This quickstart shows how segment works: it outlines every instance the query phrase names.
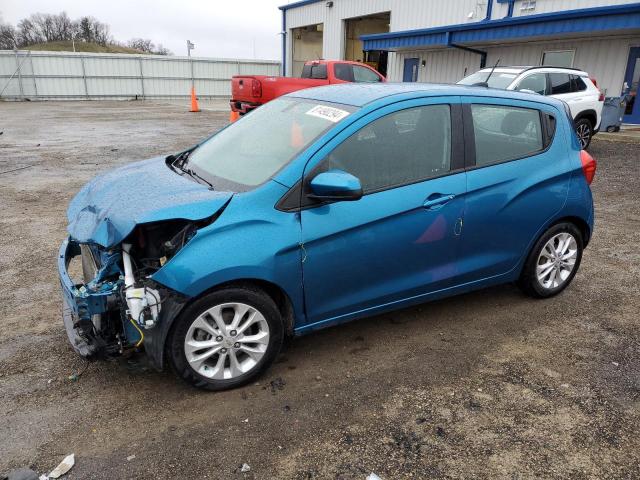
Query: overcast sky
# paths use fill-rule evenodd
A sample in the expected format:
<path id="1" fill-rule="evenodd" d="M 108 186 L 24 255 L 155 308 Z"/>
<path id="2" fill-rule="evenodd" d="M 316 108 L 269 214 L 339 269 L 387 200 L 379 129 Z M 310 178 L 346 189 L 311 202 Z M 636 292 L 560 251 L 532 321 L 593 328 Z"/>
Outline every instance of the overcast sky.
<path id="1" fill-rule="evenodd" d="M 0 16 L 3 21 L 14 25 L 21 19 L 33 13 L 58 13 L 65 10 L 72 19 L 85 15 L 93 16 L 111 26 L 111 33 L 116 40 L 125 41 L 135 37 L 149 38 L 155 43 L 161 43 L 176 55 L 186 55 L 186 39 L 196 44 L 192 54 L 197 56 L 270 59 L 280 59 L 281 53 L 280 45 L 281 13 L 277 7 L 291 0 L 137 0 L 0 0 Z"/>

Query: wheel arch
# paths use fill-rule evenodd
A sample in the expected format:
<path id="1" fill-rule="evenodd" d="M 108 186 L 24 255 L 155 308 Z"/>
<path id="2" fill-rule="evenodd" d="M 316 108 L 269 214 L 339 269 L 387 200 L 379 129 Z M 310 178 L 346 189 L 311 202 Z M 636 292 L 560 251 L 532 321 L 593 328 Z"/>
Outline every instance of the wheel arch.
<path id="1" fill-rule="evenodd" d="M 167 343 L 180 317 L 188 307 L 201 298 L 215 291 L 231 287 L 257 289 L 263 292 L 273 299 L 283 319 L 285 337 L 293 337 L 296 315 L 291 298 L 283 288 L 272 282 L 263 279 L 253 278 L 241 278 L 216 284 L 183 302 L 177 303 L 169 315 L 156 327 L 145 332 L 145 351 L 152 365 L 158 370 L 163 370 L 166 362 L 167 348 Z"/>
<path id="2" fill-rule="evenodd" d="M 539 230 L 525 251 L 525 254 L 515 269 L 517 273 L 517 279 L 521 276 L 526 263 L 539 239 L 551 228 L 560 223 L 571 223 L 576 226 L 582 235 L 583 244 L 583 248 L 586 248 L 591 238 L 591 228 L 585 220 L 577 216 L 571 215 L 568 215 L 554 219 Z"/>
<path id="3" fill-rule="evenodd" d="M 276 304 L 283 319 L 285 334 L 292 337 L 295 324 L 295 313 L 291 299 L 285 290 L 280 286 L 273 282 L 267 280 L 256 278 L 242 278 L 227 281 L 213 286 L 207 289 L 189 300 L 185 307 L 206 295 L 219 290 L 227 288 L 234 288 L 257 289 L 262 291 L 268 295 Z"/>
<path id="4" fill-rule="evenodd" d="M 587 110 L 585 110 L 581 112 L 575 117 L 574 121 L 576 122 L 582 119 L 586 119 L 587 120 L 591 123 L 592 129 L 595 129 L 597 124 L 597 114 L 595 110 L 591 109 Z"/>
<path id="5" fill-rule="evenodd" d="M 579 230 L 582 235 L 583 247 L 587 246 L 590 240 L 591 236 L 591 228 L 587 222 L 583 219 L 579 217 L 575 216 L 567 216 L 559 219 L 550 224 L 545 231 L 557 224 L 562 223 L 571 223 L 575 225 Z"/>

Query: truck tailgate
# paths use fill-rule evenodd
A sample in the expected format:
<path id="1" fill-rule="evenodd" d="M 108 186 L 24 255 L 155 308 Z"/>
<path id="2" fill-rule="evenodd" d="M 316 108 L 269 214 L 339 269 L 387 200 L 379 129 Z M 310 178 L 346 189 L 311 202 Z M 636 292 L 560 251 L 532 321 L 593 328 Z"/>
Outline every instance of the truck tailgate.
<path id="1" fill-rule="evenodd" d="M 254 87 L 254 81 L 260 82 L 266 76 L 233 76 L 232 81 L 231 90 L 232 94 L 231 98 L 236 101 L 253 102 L 260 102 L 261 98 L 261 91 Z"/>

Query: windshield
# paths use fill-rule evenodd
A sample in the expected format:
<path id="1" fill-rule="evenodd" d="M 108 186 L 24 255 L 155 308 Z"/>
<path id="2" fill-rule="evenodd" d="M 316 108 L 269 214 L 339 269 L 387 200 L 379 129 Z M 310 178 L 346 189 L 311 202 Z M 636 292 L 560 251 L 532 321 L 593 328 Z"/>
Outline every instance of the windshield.
<path id="1" fill-rule="evenodd" d="M 263 183 L 271 177 L 331 127 L 354 111 L 354 107 L 337 104 L 332 104 L 304 99 L 283 97 L 272 101 L 256 109 L 225 129 L 208 139 L 189 155 L 188 167 L 213 184 L 216 189 L 221 188 L 243 191 Z"/>
<path id="2" fill-rule="evenodd" d="M 494 71 L 488 81 L 486 80 L 491 70 L 483 70 L 468 76 L 456 83 L 463 85 L 473 85 L 479 83 L 487 82 L 489 88 L 506 89 L 513 81 L 517 77 L 517 73 L 510 73 Z"/>

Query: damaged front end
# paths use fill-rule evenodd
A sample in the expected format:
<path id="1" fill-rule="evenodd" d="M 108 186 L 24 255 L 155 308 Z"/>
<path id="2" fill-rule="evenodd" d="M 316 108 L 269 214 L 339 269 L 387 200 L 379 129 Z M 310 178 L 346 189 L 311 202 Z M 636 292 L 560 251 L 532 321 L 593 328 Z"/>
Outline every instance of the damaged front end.
<path id="1" fill-rule="evenodd" d="M 70 238 L 64 241 L 60 249 L 58 264 L 63 294 L 63 318 L 68 337 L 73 347 L 81 356 L 92 359 L 118 356 L 143 346 L 154 366 L 162 369 L 162 349 L 169 326 L 187 299 L 183 296 L 153 281 L 150 277 L 157 271 L 193 238 L 199 228 L 210 223 L 215 217 L 199 222 L 192 222 L 177 220 L 138 226 L 119 246 L 109 249 L 94 244 L 80 243 Z M 75 259 L 80 261 L 82 281 L 72 277 L 70 266 Z"/>
<path id="2" fill-rule="evenodd" d="M 58 262 L 60 278 L 63 294 L 63 318 L 68 337 L 73 347 L 80 355 L 91 359 L 118 356 L 135 349 L 145 343 L 145 348 L 154 336 L 152 331 L 161 319 L 167 320 L 167 314 L 174 315 L 185 300 L 181 295 L 166 289 L 152 281 L 149 277 L 166 259 L 166 253 L 155 260 L 157 267 L 152 265 L 155 259 L 137 257 L 133 260 L 132 255 L 144 254 L 144 249 L 131 243 L 122 243 L 119 248 L 105 249 L 97 245 L 81 244 L 68 238 L 61 245 Z M 69 271 L 70 263 L 79 257 L 83 279 L 72 278 Z M 152 357 L 152 363 L 161 368 L 161 356 L 156 359 Z M 149 353 L 155 353 L 150 348 Z"/>
<path id="3" fill-rule="evenodd" d="M 222 212 L 233 196 L 232 192 L 217 191 L 174 172 L 162 157 L 124 166 L 95 178 L 84 187 L 72 201 L 67 212 L 69 237 L 62 244 L 59 251 L 58 266 L 64 301 L 63 310 L 64 323 L 73 348 L 82 356 L 92 358 L 116 356 L 143 346 L 154 366 L 161 369 L 165 338 L 173 320 L 188 299 L 154 281 L 150 278 L 196 235 L 199 229 L 212 223 Z M 73 268 L 75 263 L 80 263 L 82 268 Z"/>

